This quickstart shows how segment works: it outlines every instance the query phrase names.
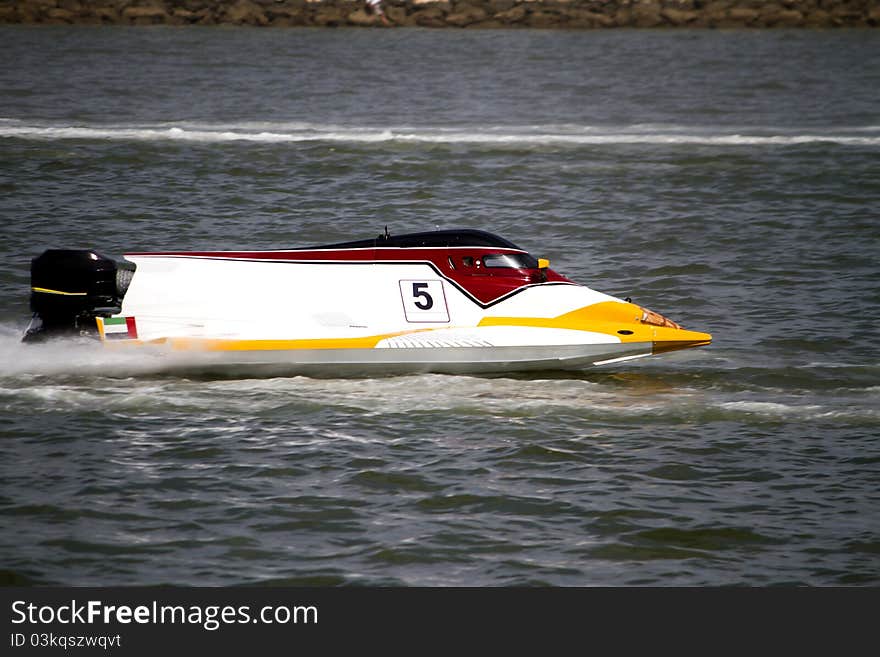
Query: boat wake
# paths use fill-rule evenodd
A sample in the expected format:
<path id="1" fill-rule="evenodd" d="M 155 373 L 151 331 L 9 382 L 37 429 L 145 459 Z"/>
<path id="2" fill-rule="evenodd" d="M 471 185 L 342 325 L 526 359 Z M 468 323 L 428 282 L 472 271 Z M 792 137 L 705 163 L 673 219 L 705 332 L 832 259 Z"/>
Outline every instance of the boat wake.
<path id="1" fill-rule="evenodd" d="M 106 349 L 101 343 L 91 338 L 75 339 L 60 339 L 38 344 L 27 344 L 22 342 L 22 332 L 16 327 L 0 324 L 0 379 L 26 379 L 30 377 L 47 377 L 129 376 L 156 371 L 158 363 L 147 355 L 117 352 Z"/>
<path id="2" fill-rule="evenodd" d="M 312 413 L 328 407 L 365 417 L 449 413 L 476 418 L 497 417 L 516 425 L 551 415 L 564 422 L 589 420 L 614 423 L 624 418 L 638 418 L 646 422 L 675 421 L 687 423 L 736 422 L 761 425 L 784 423 L 848 423 L 854 427 L 874 428 L 880 420 L 876 386 L 837 391 L 837 398 L 805 398 L 800 394 L 745 382 L 731 388 L 729 371 L 646 370 L 637 372 L 584 372 L 559 378 L 538 373 L 531 379 L 507 376 L 480 377 L 431 374 L 362 378 L 262 377 L 239 371 L 236 376 L 215 372 L 210 376 L 195 376 L 186 371 L 186 355 L 175 355 L 177 374 L 167 373 L 168 354 L 144 359 L 144 354 L 114 353 L 91 341 L 61 340 L 38 345 L 20 343 L 20 334 L 7 324 L 0 327 L 0 406 L 23 412 L 37 404 L 44 409 L 132 413 L 183 407 L 193 412 L 214 413 L 219 406 L 237 414 L 270 413 L 282 408 L 299 413 Z"/>
<path id="3" fill-rule="evenodd" d="M 312 142 L 325 143 L 370 144 L 396 143 L 412 144 L 508 146 L 512 147 L 608 145 L 644 144 L 649 145 L 699 145 L 722 146 L 776 145 L 783 146 L 824 143 L 854 146 L 880 147 L 880 126 L 857 126 L 837 128 L 785 128 L 769 126 L 691 126 L 648 124 L 622 126 L 544 125 L 520 126 L 365 126 L 288 122 L 268 122 L 252 121 L 217 123 L 191 121 L 129 124 L 71 123 L 44 121 L 30 121 L 0 118 L 0 138 L 55 141 L 62 140 L 165 141 L 203 143 L 250 142 L 273 144 Z"/>

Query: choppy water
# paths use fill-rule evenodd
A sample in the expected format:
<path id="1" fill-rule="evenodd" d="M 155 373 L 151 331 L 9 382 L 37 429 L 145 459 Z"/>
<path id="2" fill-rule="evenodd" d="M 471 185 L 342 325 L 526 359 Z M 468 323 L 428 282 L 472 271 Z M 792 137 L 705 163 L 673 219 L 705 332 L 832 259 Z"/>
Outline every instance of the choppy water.
<path id="1" fill-rule="evenodd" d="M 880 584 L 880 267 L 878 261 L 880 174 L 880 33 L 873 31 L 623 31 L 603 32 L 2 27 L 0 36 L 0 244 L 0 568 L 17 581 L 86 585 L 146 584 L 673 585 L 741 584 Z M 147 366 L 76 344 L 25 348 L 17 341 L 28 319 L 28 260 L 46 248 L 90 246 L 102 250 L 282 248 L 373 236 L 387 224 L 392 232 L 459 227 L 489 229 L 552 261 L 554 269 L 597 289 L 633 299 L 715 339 L 711 347 L 574 374 L 484 377 L 428 376 L 340 379 L 156 376 Z"/>

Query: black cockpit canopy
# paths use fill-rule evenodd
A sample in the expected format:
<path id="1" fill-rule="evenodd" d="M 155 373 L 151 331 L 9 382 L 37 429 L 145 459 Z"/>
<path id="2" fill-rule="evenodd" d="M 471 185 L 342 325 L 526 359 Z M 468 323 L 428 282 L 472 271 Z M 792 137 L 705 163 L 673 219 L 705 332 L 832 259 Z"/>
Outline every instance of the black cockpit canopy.
<path id="1" fill-rule="evenodd" d="M 521 250 L 518 246 L 505 239 L 484 231 L 471 229 L 460 229 L 458 230 L 443 230 L 397 235 L 384 234 L 372 239 L 326 245 L 299 250 L 320 249 L 382 248 L 429 247 L 433 248 L 456 247 L 490 247 Z"/>

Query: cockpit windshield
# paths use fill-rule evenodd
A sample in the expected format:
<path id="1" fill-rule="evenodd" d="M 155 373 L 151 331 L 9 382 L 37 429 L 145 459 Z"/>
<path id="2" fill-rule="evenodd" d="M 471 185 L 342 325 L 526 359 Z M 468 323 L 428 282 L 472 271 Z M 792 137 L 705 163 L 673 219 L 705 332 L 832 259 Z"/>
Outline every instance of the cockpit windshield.
<path id="1" fill-rule="evenodd" d="M 538 261 L 533 256 L 523 253 L 504 253 L 500 254 L 487 254 L 482 257 L 483 265 L 487 268 L 503 268 L 526 269 L 534 269 L 538 267 Z"/>

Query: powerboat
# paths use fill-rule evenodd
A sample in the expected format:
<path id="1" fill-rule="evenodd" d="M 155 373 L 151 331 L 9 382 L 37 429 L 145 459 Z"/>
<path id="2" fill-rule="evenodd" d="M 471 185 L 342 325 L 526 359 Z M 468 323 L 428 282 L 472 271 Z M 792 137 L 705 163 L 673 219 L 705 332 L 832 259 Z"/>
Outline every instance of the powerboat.
<path id="1" fill-rule="evenodd" d="M 271 372 L 335 375 L 421 372 L 478 373 L 580 369 L 710 344 L 711 334 L 686 330 L 660 314 L 574 282 L 551 269 L 546 259 L 536 258 L 506 239 L 480 230 L 441 230 L 391 236 L 387 230 L 376 238 L 314 247 L 266 251 L 132 252 L 113 258 L 92 250 L 49 249 L 31 261 L 31 305 L 34 317 L 23 338 L 25 342 L 40 342 L 53 337 L 88 336 L 118 350 L 146 349 L 167 356 L 169 366 L 265 369 Z"/>

